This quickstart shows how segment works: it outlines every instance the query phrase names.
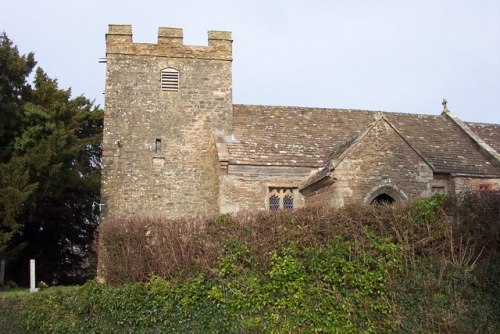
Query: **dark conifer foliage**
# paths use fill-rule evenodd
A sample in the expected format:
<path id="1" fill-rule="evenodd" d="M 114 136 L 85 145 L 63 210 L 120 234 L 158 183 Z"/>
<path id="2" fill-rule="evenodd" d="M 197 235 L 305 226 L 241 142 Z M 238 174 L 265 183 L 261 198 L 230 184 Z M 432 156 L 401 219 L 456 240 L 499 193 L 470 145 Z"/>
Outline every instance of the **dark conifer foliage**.
<path id="1" fill-rule="evenodd" d="M 92 203 L 99 200 L 100 169 L 103 114 L 101 109 L 83 96 L 72 97 L 70 89 L 60 89 L 56 80 L 50 78 L 39 66 L 36 70 L 33 82 L 29 83 L 29 77 L 36 65 L 33 53 L 22 55 L 4 32 L 0 37 L 0 257 L 6 258 L 8 263 L 7 278 L 26 285 L 28 276 L 28 261 L 31 257 L 37 260 L 37 274 L 39 279 L 50 282 L 68 283 L 84 279 L 82 269 L 89 267 L 89 258 L 92 254 L 92 240 L 98 221 L 97 212 L 92 212 Z"/>

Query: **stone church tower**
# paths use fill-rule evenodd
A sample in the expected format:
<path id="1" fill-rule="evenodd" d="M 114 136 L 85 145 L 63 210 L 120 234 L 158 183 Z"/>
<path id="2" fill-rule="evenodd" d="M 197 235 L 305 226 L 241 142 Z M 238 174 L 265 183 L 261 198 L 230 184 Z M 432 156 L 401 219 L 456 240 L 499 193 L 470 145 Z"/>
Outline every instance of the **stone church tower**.
<path id="1" fill-rule="evenodd" d="M 135 216 L 163 216 L 174 217 L 213 214 L 218 212 L 218 174 L 219 168 L 213 134 L 218 133 L 232 133 L 232 42 L 230 32 L 209 31 L 208 36 L 208 46 L 184 46 L 182 29 L 159 28 L 157 44 L 133 43 L 132 38 L 132 29 L 130 25 L 110 25 L 106 40 L 106 53 L 107 71 L 105 95 L 105 116 L 103 140 L 102 212 L 101 219 L 106 220 Z"/>

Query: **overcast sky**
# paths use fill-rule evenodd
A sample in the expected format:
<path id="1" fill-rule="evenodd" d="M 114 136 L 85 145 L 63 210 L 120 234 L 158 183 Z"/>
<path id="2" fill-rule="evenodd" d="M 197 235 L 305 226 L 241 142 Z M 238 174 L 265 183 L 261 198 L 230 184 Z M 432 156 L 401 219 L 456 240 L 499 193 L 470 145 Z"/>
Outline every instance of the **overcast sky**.
<path id="1" fill-rule="evenodd" d="M 233 35 L 233 89 L 234 103 L 363 109 L 438 115 L 442 111 L 441 100 L 447 97 L 452 112 L 465 121 L 500 123 L 500 0 L 381 0 L 281 1 L 265 0 L 240 1 L 234 0 L 208 1 L 180 0 L 176 1 L 144 0 L 139 1 L 117 0 L 0 0 L 0 28 L 15 42 L 22 53 L 33 51 L 40 66 L 53 78 L 57 78 L 61 88 L 72 87 L 73 95 L 84 95 L 102 105 L 106 64 L 99 64 L 98 59 L 105 56 L 105 36 L 108 24 L 132 24 L 135 42 L 156 43 L 157 31 L 159 26 L 184 28 L 184 44 L 207 45 L 207 30 L 230 30 Z"/>

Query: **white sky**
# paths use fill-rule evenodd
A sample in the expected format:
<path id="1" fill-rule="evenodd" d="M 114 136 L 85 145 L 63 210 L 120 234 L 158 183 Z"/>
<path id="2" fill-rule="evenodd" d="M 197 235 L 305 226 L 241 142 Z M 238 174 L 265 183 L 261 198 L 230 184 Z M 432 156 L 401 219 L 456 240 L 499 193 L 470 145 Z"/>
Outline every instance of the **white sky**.
<path id="1" fill-rule="evenodd" d="M 228 30 L 233 32 L 233 89 L 234 103 L 363 109 L 426 114 L 438 114 L 442 111 L 441 100 L 447 97 L 451 111 L 465 121 L 500 123 L 500 0 L 334 0 L 330 1 L 298 0 L 207 1 L 181 0 L 176 1 L 144 0 L 139 1 L 121 0 L 0 0 L 0 28 L 15 42 L 22 53 L 33 51 L 40 66 L 53 78 L 58 78 L 61 89 L 71 87 L 74 95 L 82 94 L 102 105 L 106 64 L 99 64 L 98 59 L 105 56 L 105 36 L 108 24 L 132 24 L 135 42 L 155 42 L 159 26 L 184 28 L 184 44 L 207 45 L 207 30 Z"/>

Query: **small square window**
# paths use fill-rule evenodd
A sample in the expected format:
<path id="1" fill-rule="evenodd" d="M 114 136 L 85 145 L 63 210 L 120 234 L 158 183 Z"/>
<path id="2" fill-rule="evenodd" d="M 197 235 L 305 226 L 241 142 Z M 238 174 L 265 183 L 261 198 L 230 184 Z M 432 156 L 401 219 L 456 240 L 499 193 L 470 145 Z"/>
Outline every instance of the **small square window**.
<path id="1" fill-rule="evenodd" d="M 432 186 L 432 193 L 433 195 L 436 194 L 446 195 L 446 190 L 444 186 Z"/>

